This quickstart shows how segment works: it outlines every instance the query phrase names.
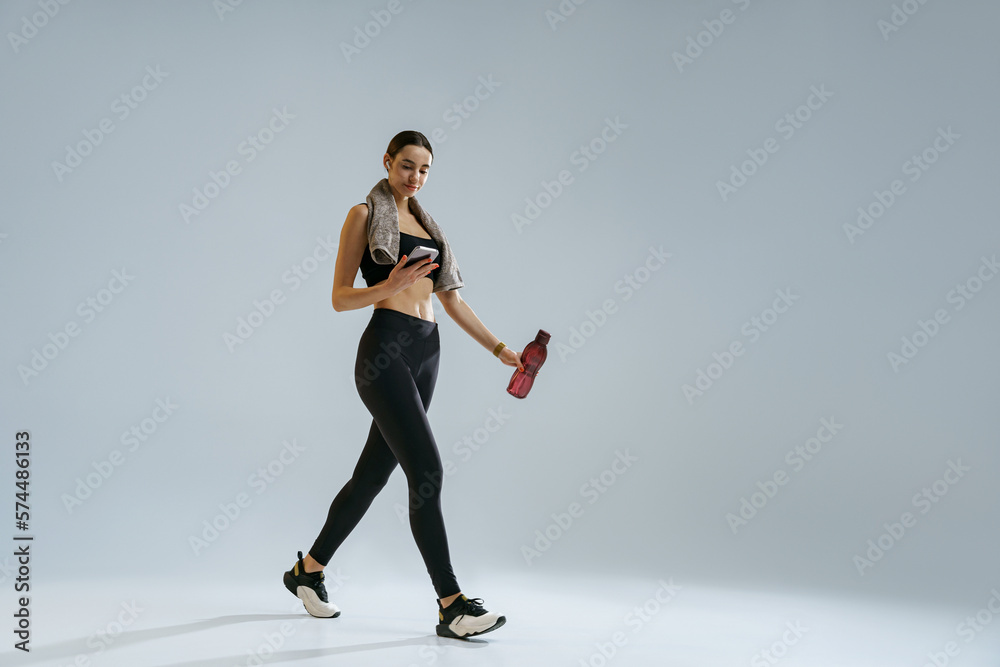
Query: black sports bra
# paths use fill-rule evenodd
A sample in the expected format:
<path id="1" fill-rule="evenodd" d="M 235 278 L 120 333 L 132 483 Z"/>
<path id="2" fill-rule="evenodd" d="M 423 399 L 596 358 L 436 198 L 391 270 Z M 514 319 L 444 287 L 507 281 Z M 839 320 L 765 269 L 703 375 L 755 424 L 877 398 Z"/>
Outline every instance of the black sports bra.
<path id="1" fill-rule="evenodd" d="M 433 248 L 440 252 L 440 248 L 433 239 L 419 237 L 402 232 L 399 232 L 399 252 L 394 263 L 390 264 L 377 264 L 371 256 L 370 246 L 366 245 L 360 264 L 360 269 L 366 284 L 370 287 L 388 278 L 389 274 L 402 255 L 410 255 L 415 247 L 420 245 Z M 431 271 L 426 277 L 436 281 L 441 266 Z M 440 263 L 440 255 L 435 259 L 434 263 Z"/>

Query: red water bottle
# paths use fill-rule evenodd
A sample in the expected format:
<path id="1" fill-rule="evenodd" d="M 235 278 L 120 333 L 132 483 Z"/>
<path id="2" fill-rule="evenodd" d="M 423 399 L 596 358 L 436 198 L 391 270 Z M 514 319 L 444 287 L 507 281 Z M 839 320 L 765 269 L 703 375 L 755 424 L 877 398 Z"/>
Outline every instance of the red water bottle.
<path id="1" fill-rule="evenodd" d="M 527 345 L 521 355 L 521 360 L 524 370 L 516 369 L 507 388 L 507 392 L 517 398 L 525 398 L 530 390 L 535 376 L 547 357 L 547 344 L 550 339 L 550 334 L 540 329 L 534 340 Z"/>

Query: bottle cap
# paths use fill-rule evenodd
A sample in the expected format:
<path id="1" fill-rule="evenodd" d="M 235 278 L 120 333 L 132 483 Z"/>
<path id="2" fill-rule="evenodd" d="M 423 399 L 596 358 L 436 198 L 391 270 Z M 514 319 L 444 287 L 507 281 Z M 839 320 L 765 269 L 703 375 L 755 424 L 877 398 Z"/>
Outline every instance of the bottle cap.
<path id="1" fill-rule="evenodd" d="M 546 346 L 550 339 L 550 334 L 540 328 L 536 337 L 535 341 Z"/>

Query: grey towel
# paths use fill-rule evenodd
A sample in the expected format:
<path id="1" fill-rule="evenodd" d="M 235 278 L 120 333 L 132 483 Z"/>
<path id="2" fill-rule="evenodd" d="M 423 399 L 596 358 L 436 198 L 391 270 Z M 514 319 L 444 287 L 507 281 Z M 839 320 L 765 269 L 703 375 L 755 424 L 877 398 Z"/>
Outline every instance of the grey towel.
<path id="1" fill-rule="evenodd" d="M 377 264 L 395 264 L 399 255 L 399 227 L 398 210 L 387 179 L 383 178 L 372 189 L 366 198 L 368 209 L 367 231 L 371 256 Z M 457 289 L 464 286 L 457 262 L 444 234 L 432 217 L 422 208 L 414 197 L 408 197 L 410 210 L 438 245 L 440 253 L 436 260 L 440 267 L 437 279 L 434 283 L 433 292 Z"/>

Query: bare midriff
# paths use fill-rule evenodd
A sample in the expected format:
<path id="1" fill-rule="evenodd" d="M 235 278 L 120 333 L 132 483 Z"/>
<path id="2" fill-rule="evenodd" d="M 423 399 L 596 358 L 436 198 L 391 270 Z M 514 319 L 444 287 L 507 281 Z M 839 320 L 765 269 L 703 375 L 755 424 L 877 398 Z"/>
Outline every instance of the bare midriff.
<path id="1" fill-rule="evenodd" d="M 420 279 L 410 287 L 390 297 L 375 303 L 374 308 L 388 308 L 430 321 L 435 321 L 432 305 L 433 282 L 429 276 Z"/>

